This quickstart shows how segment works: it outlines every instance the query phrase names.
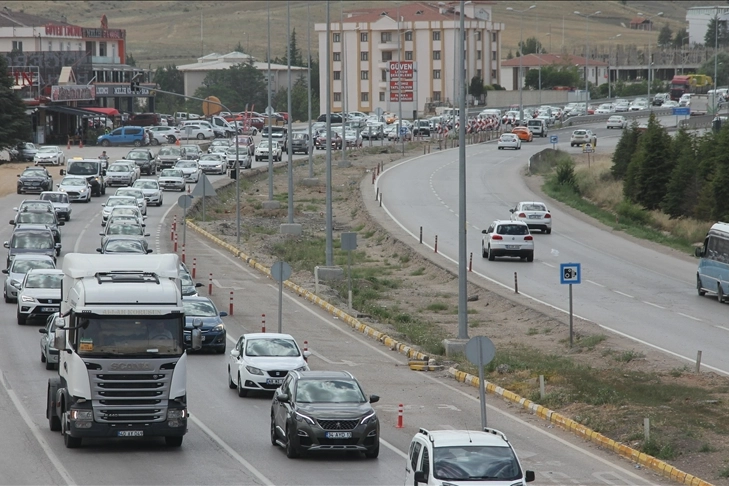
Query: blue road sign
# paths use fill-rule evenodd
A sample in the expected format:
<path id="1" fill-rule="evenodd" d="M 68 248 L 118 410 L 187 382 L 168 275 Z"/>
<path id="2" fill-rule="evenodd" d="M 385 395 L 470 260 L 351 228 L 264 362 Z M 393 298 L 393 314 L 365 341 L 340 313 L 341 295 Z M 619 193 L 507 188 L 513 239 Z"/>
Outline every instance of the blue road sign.
<path id="1" fill-rule="evenodd" d="M 560 266 L 560 284 L 581 284 L 581 263 L 561 263 Z"/>
<path id="2" fill-rule="evenodd" d="M 673 107 L 672 110 L 672 114 L 676 116 L 681 116 L 690 115 L 690 107 Z"/>
<path id="3" fill-rule="evenodd" d="M 551 135 L 550 138 L 550 143 L 554 144 L 558 143 L 558 136 L 556 135 Z"/>

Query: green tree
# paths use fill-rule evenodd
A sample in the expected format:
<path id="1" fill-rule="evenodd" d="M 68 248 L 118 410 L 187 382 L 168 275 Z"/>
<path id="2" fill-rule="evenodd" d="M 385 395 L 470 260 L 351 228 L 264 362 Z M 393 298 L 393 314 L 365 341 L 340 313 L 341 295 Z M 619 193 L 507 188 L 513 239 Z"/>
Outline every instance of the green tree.
<path id="1" fill-rule="evenodd" d="M 580 73 L 578 68 L 574 66 L 564 65 L 551 65 L 547 66 L 543 66 L 541 70 L 541 85 L 542 89 L 550 89 L 556 86 L 577 86 L 583 84 L 580 80 Z M 525 76 L 525 86 L 534 89 L 539 89 L 539 69 L 529 69 Z"/>
<path id="2" fill-rule="evenodd" d="M 523 41 L 519 41 L 520 52 L 525 55 L 536 53 L 545 53 L 542 45 L 536 37 L 530 37 Z"/>
<path id="3" fill-rule="evenodd" d="M 664 24 L 659 33 L 657 44 L 662 47 L 667 47 L 671 45 L 673 33 L 669 25 L 668 24 Z"/>
<path id="4" fill-rule="evenodd" d="M 31 134 L 31 128 L 30 119 L 26 112 L 25 104 L 13 88 L 14 81 L 8 74 L 8 62 L 6 56 L 0 55 L 0 96 L 0 149 L 12 147 L 18 143 L 30 140 Z"/>
<path id="5" fill-rule="evenodd" d="M 484 84 L 483 80 L 480 77 L 474 76 L 471 80 L 469 87 L 469 94 L 476 98 L 480 98 L 485 91 Z"/>
<path id="6" fill-rule="evenodd" d="M 675 162 L 676 164 L 671 174 L 671 178 L 667 186 L 667 191 L 662 203 L 662 209 L 673 218 L 682 217 L 692 217 L 695 204 L 699 197 L 704 182 L 696 169 L 697 154 L 695 137 L 681 127 L 672 143 Z"/>
<path id="7" fill-rule="evenodd" d="M 506 58 L 507 60 L 515 58 L 514 57 L 514 56 L 511 51 L 511 49 L 507 54 Z"/>
<path id="8" fill-rule="evenodd" d="M 232 66 L 228 69 L 209 72 L 203 81 L 203 85 L 196 90 L 195 97 L 202 98 L 209 96 L 217 96 L 223 105 L 234 111 L 243 111 L 247 105 L 250 110 L 254 104 L 261 112 L 267 105 L 267 85 L 264 79 L 264 74 L 251 64 L 245 63 Z M 193 106 L 200 106 L 200 102 L 193 102 Z"/>
<path id="9" fill-rule="evenodd" d="M 632 125 L 628 128 L 624 129 L 613 154 L 612 159 L 613 164 L 611 170 L 614 178 L 620 180 L 625 178 L 627 173 L 628 167 L 634 155 L 638 145 L 638 139 L 640 134 L 638 130 L 638 124 L 634 121 Z"/>
<path id="10" fill-rule="evenodd" d="M 672 46 L 676 48 L 681 48 L 688 44 L 689 40 L 689 36 L 687 31 L 685 28 L 681 28 L 676 32 L 672 41 Z"/>
<path id="11" fill-rule="evenodd" d="M 718 80 L 723 80 L 729 78 L 729 53 L 724 52 L 720 52 L 715 56 L 713 56 L 699 66 L 698 73 L 714 77 L 714 68 L 715 64 L 714 57 L 716 57 L 717 75 L 716 73 L 717 80 L 717 84 L 721 85 Z"/>
<path id="12" fill-rule="evenodd" d="M 629 165 L 626 180 L 628 185 L 627 177 L 631 177 L 630 185 L 630 200 L 641 205 L 650 210 L 658 209 L 665 195 L 667 186 L 675 164 L 671 147 L 671 139 L 665 128 L 660 125 L 654 114 L 651 114 L 648 121 L 648 127 L 640 136 L 638 142 L 638 149 Z"/>
<path id="13" fill-rule="evenodd" d="M 129 66 L 136 67 L 136 61 L 131 53 L 127 53 L 126 58 L 126 64 Z"/>
<path id="14" fill-rule="evenodd" d="M 290 41 L 291 61 L 292 66 L 302 67 L 306 66 L 306 58 L 302 56 L 301 50 L 297 47 L 296 33 L 295 28 L 292 32 Z M 284 53 L 284 54 L 281 58 L 275 57 L 277 58 L 272 59 L 272 62 L 279 64 L 287 65 L 288 61 L 288 48 Z"/>
<path id="15" fill-rule="evenodd" d="M 725 47 L 729 46 L 729 32 L 727 29 L 727 22 L 719 20 L 715 15 L 709 22 L 704 38 L 704 43 L 706 47 L 714 47 L 718 36 L 718 47 Z"/>
<path id="16" fill-rule="evenodd" d="M 184 78 L 183 73 L 178 70 L 176 65 L 173 64 L 157 68 L 153 80 L 161 90 L 180 94 L 184 94 Z M 185 106 L 185 99 L 183 98 L 163 93 L 157 94 L 155 103 L 157 111 L 171 114 L 177 111 L 183 111 Z"/>
<path id="17" fill-rule="evenodd" d="M 305 76 L 301 76 L 292 86 L 292 109 L 290 114 L 293 121 L 308 120 L 308 107 L 307 84 Z M 288 103 L 288 89 L 280 89 L 272 100 L 274 108 L 278 111 L 287 111 Z M 319 101 L 318 96 L 312 95 L 312 116 L 315 117 L 319 115 Z"/>

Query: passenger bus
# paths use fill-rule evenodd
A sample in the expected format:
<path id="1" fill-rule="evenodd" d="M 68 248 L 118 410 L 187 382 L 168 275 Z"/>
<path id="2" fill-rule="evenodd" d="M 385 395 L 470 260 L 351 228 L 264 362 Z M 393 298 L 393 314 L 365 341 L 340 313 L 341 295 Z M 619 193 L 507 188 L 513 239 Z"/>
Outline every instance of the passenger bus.
<path id="1" fill-rule="evenodd" d="M 700 258 L 697 274 L 697 293 L 702 296 L 709 292 L 715 293 L 719 302 L 724 302 L 729 296 L 729 223 L 718 222 L 711 227 L 704 241 L 703 245 L 695 250 L 696 256 Z"/>

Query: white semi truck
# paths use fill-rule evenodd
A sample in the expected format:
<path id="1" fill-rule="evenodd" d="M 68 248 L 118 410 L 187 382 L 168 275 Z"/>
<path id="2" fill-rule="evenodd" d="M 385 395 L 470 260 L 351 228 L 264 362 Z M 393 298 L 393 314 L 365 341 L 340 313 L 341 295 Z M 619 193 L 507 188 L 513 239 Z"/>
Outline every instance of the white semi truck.
<path id="1" fill-rule="evenodd" d="M 57 318 L 54 345 L 59 351 L 58 376 L 48 380 L 46 413 L 51 431 L 61 431 L 67 448 L 78 448 L 84 438 L 162 436 L 168 446 L 179 447 L 187 430 L 186 347 L 182 337 L 185 320 L 182 302 L 178 257 L 174 254 L 120 256 L 70 253 L 65 256 L 62 267 L 64 275 L 60 317 Z M 200 325 L 196 322 L 189 347 L 198 350 L 202 343 Z"/>

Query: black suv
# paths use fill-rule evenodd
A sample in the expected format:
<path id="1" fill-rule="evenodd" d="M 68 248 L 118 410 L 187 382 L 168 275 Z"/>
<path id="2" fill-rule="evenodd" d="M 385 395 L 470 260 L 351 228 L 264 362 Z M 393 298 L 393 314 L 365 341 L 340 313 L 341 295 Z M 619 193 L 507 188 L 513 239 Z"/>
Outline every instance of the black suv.
<path id="1" fill-rule="evenodd" d="M 356 379 L 351 373 L 343 371 L 290 371 L 281 386 L 276 391 L 272 401 L 270 433 L 272 444 L 284 447 L 289 458 L 294 458 L 309 451 L 361 451 L 369 458 L 376 458 L 379 453 L 379 422 L 375 412 L 371 405 L 380 399 L 374 394 L 367 398 Z"/>
<path id="2" fill-rule="evenodd" d="M 157 160 L 153 154 L 149 149 L 140 148 L 131 150 L 124 158 L 123 160 L 132 161 L 139 167 L 142 174 L 151 175 L 156 175 L 158 168 Z"/>
<path id="3" fill-rule="evenodd" d="M 55 243 L 53 234 L 51 230 L 45 227 L 32 225 L 26 225 L 28 226 L 16 228 L 13 232 L 10 241 L 4 241 L 4 247 L 8 249 L 8 253 L 6 261 L 6 268 L 10 268 L 11 263 L 17 254 L 32 254 L 47 255 L 51 257 L 56 261 L 56 255 L 60 253 L 61 247 L 61 243 Z"/>
<path id="4" fill-rule="evenodd" d="M 30 192 L 36 192 L 53 191 L 53 180 L 51 174 L 43 167 L 27 167 L 22 173 L 18 175 L 17 188 L 17 194 L 20 194 Z"/>

